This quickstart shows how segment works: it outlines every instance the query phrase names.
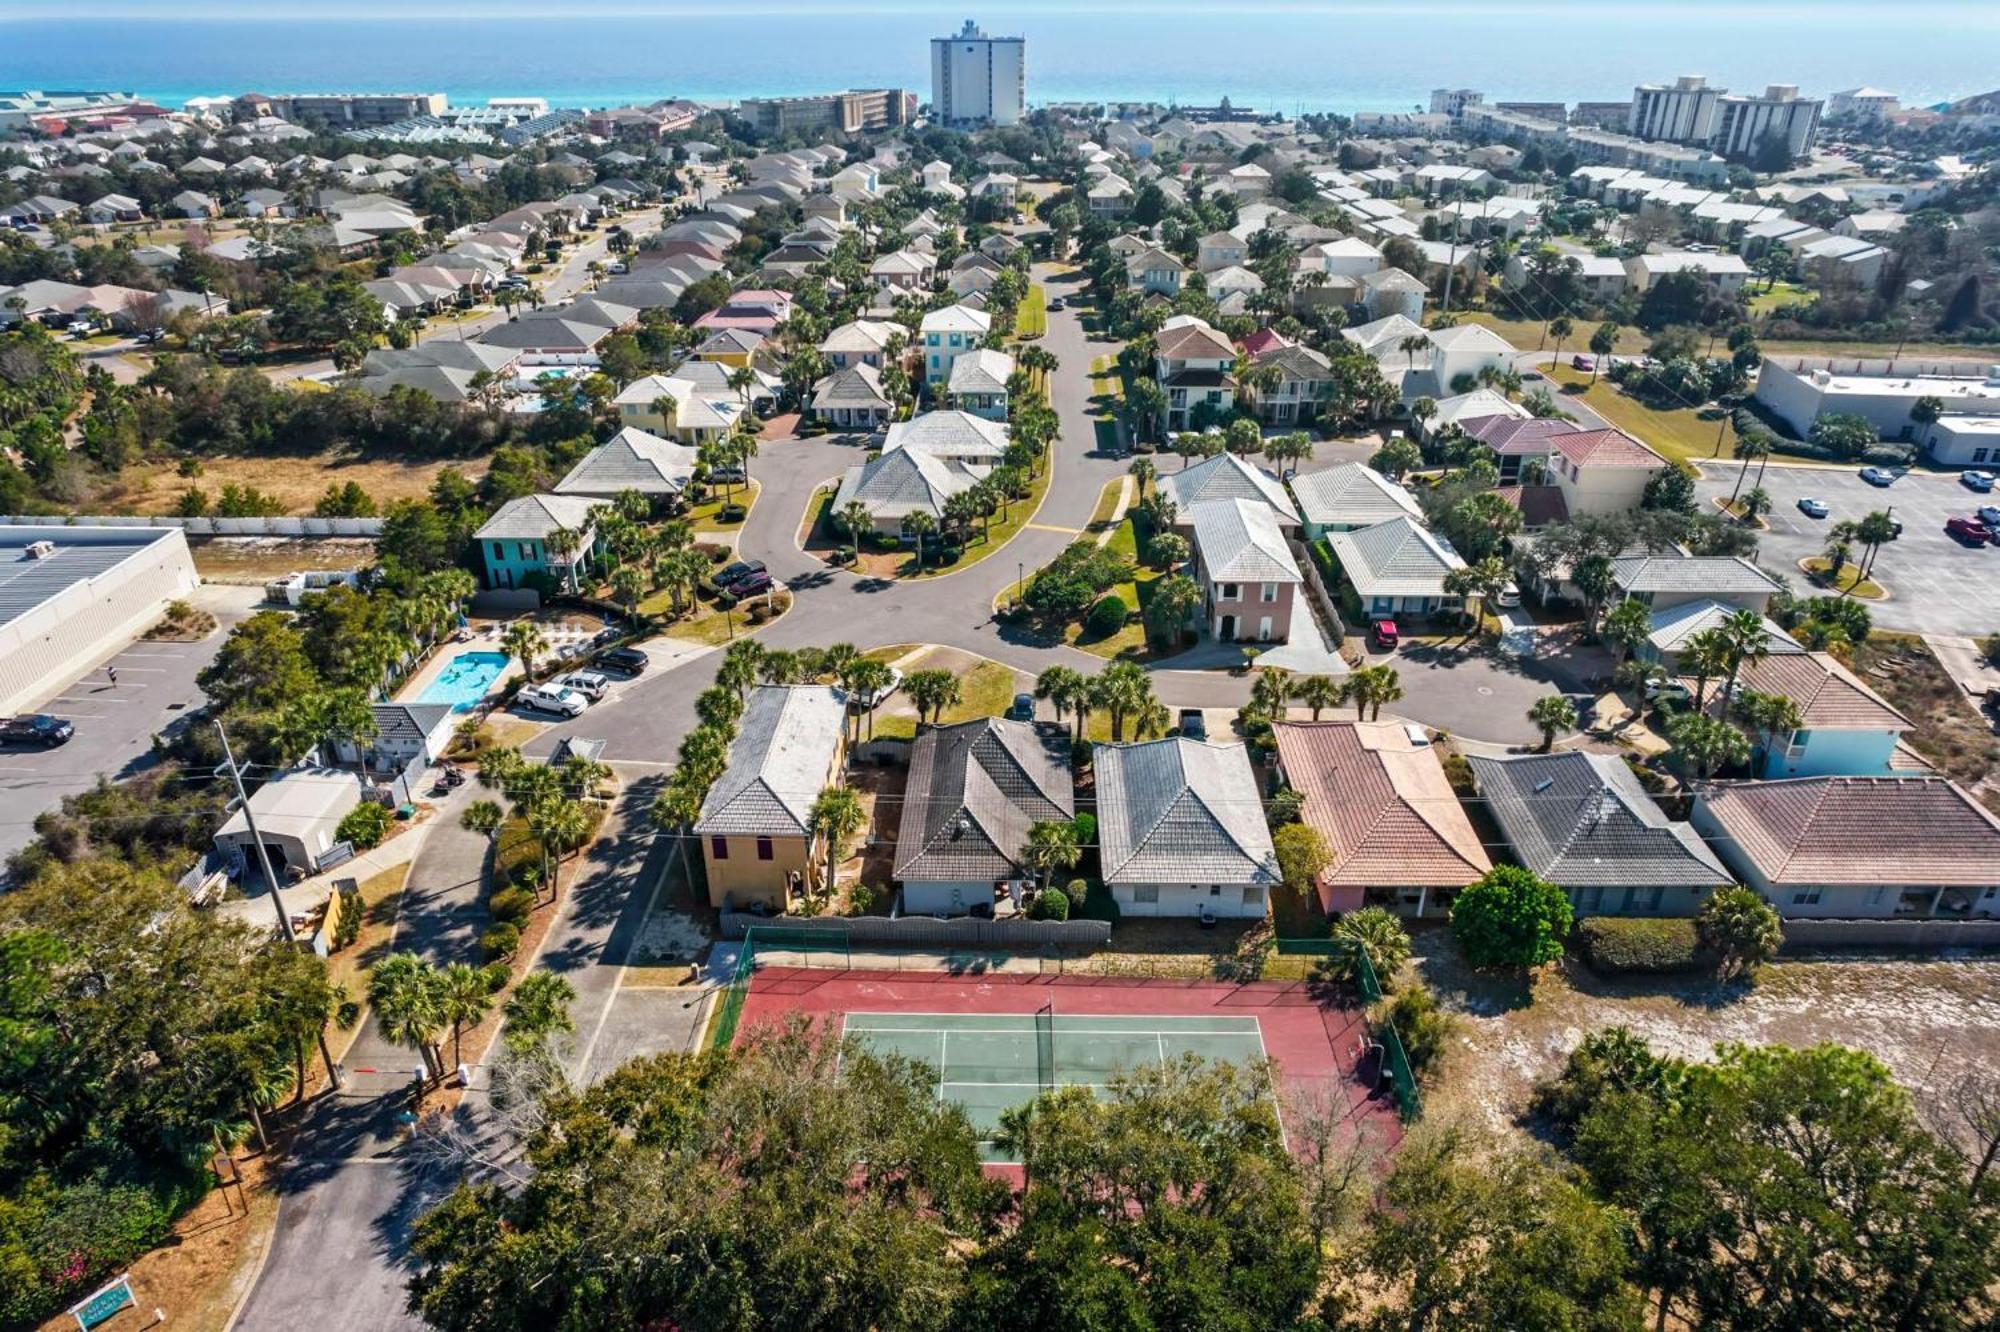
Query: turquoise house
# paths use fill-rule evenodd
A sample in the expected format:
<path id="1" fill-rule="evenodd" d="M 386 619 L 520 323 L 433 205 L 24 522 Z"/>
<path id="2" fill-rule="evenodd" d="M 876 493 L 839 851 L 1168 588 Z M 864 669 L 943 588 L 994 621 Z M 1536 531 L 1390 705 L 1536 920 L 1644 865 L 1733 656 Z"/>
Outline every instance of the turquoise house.
<path id="1" fill-rule="evenodd" d="M 1766 780 L 1831 776 L 1893 776 L 1929 770 L 1921 758 L 1902 744 L 1903 733 L 1914 728 L 1912 722 L 1825 652 L 1775 654 L 1744 667 L 1737 680 L 1737 698 L 1751 692 L 1784 696 L 1796 705 L 1803 723 L 1798 729 L 1772 737 L 1754 764 L 1757 775 Z M 1719 705 L 1724 683 L 1711 679 L 1707 694 Z M 1764 745 L 1764 737 L 1752 735 L 1753 743 Z"/>
<path id="2" fill-rule="evenodd" d="M 563 588 L 572 591 L 583 584 L 586 572 L 597 563 L 597 538 L 592 511 L 603 501 L 579 496 L 536 494 L 515 499 L 502 506 L 474 536 L 484 573 L 485 587 L 501 589 L 534 585 L 534 575 L 547 575 Z M 576 533 L 575 547 L 564 556 L 551 552 L 551 535 L 560 529 Z"/>

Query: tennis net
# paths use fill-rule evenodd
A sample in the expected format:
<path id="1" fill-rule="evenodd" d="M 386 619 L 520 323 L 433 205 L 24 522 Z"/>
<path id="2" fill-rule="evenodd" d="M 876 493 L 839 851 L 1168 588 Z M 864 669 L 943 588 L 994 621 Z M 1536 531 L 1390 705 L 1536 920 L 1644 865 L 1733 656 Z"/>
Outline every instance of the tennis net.
<path id="1" fill-rule="evenodd" d="M 1052 1002 L 1045 1005 L 1035 1013 L 1038 1071 L 1040 1088 L 1044 1093 L 1054 1090 L 1056 1077 L 1053 1031 L 1054 1008 Z"/>

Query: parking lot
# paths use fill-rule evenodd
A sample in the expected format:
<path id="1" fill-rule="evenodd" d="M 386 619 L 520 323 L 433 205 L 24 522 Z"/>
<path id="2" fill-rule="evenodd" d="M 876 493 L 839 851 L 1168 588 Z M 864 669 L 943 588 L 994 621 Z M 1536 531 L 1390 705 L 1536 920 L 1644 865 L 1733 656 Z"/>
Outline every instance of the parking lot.
<path id="1" fill-rule="evenodd" d="M 1977 495 L 1949 475 L 1911 472 L 1884 489 L 1862 482 L 1856 470 L 1770 465 L 1762 482 L 1773 501 L 1769 531 L 1760 535 L 1760 564 L 1789 576 L 1796 590 L 1808 590 L 1797 561 L 1822 554 L 1834 523 L 1860 519 L 1873 510 L 1888 509 L 1905 525 L 1902 537 L 1882 549 L 1873 574 L 1890 592 L 1887 600 L 1869 603 L 1878 626 L 1913 632 L 1978 636 L 2000 629 L 2000 548 L 1966 546 L 1943 532 L 1947 518 L 1970 515 L 1983 504 L 2000 504 L 1996 494 Z M 1710 465 L 1708 478 L 1696 483 L 1702 499 L 1730 494 L 1737 480 L 1734 466 Z M 1796 507 L 1799 499 L 1808 495 L 1825 501 L 1831 511 L 1826 519 L 1810 519 Z"/>
<path id="2" fill-rule="evenodd" d="M 132 776 L 151 761 L 152 737 L 181 724 L 205 699 L 194 679 L 212 659 L 237 615 L 216 609 L 222 624 L 201 642 L 137 641 L 80 679 L 25 711 L 51 713 L 73 721 L 76 735 L 66 744 L 50 750 L 18 747 L 0 748 L 0 799 L 5 801 L 5 813 L 0 815 L 0 857 L 10 856 L 33 840 L 36 815 L 59 806 L 63 797 L 88 789 L 101 776 L 116 780 Z"/>

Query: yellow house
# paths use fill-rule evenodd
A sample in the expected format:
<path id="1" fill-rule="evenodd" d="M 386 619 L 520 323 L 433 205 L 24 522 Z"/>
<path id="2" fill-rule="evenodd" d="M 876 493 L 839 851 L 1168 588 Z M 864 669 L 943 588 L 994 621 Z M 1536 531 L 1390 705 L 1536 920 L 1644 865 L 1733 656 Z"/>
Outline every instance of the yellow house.
<path id="1" fill-rule="evenodd" d="M 1615 515 L 1639 509 L 1648 482 L 1657 473 L 1670 465 L 1665 458 L 1625 432 L 1609 428 L 1556 434 L 1550 437 L 1549 473 L 1551 481 L 1559 488 L 1570 516 Z"/>
<path id="2" fill-rule="evenodd" d="M 792 893 L 816 882 L 823 858 L 809 824 L 811 805 L 823 789 L 839 780 L 845 731 L 845 703 L 833 688 L 818 685 L 779 686 L 760 686 L 750 693 L 724 773 L 709 790 L 694 830 L 701 844 L 712 907 L 740 910 L 760 901 L 775 911 L 784 911 Z"/>
<path id="3" fill-rule="evenodd" d="M 691 354 L 690 359 L 715 362 L 735 368 L 750 367 L 764 340 L 758 333 L 743 329 L 719 329 L 709 335 Z"/>

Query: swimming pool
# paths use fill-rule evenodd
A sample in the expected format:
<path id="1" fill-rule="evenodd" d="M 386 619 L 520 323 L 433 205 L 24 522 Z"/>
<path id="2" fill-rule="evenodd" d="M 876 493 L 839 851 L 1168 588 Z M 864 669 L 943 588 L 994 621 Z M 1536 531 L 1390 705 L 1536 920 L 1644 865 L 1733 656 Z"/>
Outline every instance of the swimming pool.
<path id="1" fill-rule="evenodd" d="M 424 703 L 450 703 L 457 712 L 469 711 L 482 700 L 511 660 L 507 653 L 469 651 L 457 654 L 424 690 L 417 701 Z"/>

